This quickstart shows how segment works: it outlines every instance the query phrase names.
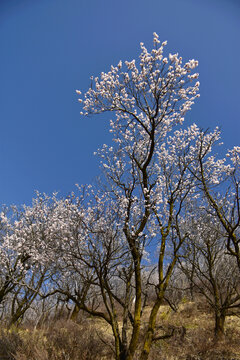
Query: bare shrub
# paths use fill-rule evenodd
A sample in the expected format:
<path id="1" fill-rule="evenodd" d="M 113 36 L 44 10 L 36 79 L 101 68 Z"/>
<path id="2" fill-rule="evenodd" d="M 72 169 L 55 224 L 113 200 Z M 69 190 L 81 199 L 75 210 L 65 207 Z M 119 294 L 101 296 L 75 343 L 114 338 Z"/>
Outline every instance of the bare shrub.
<path id="1" fill-rule="evenodd" d="M 22 345 L 22 341 L 19 335 L 14 331 L 9 332 L 9 331 L 2 329 L 0 333 L 0 359 L 7 359 L 11 360 L 14 359 L 14 354 L 15 354 L 18 347 Z"/>

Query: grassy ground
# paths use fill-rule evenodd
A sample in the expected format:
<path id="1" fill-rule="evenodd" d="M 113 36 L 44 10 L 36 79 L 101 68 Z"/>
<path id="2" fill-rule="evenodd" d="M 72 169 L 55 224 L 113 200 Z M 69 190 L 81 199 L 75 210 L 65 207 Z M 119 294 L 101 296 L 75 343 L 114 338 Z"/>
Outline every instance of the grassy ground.
<path id="1" fill-rule="evenodd" d="M 21 360 L 109 360 L 113 359 L 112 351 L 113 341 L 110 328 L 102 320 L 87 318 L 82 318 L 76 323 L 62 319 L 50 324 L 46 324 L 40 328 L 35 329 L 30 326 L 2 330 L 0 337 L 0 360 L 4 359 Z M 163 340 L 156 340 L 153 345 L 149 360 L 240 360 L 240 319 L 236 317 L 228 317 L 226 323 L 226 337 L 217 343 L 213 337 L 214 321 L 212 314 L 207 307 L 196 303 L 184 302 L 179 306 L 178 312 L 174 312 L 166 306 L 162 306 L 157 323 L 157 332 L 156 336 L 160 337 L 166 334 L 174 334 L 170 337 Z"/>
<path id="2" fill-rule="evenodd" d="M 217 343 L 214 337 L 214 319 L 212 313 L 205 307 L 192 303 L 186 303 L 180 305 L 178 312 L 173 312 L 163 308 L 159 316 L 158 323 L 162 325 L 163 329 L 167 332 L 167 329 L 175 328 L 175 331 L 172 337 L 168 339 L 159 341 L 154 344 L 151 355 L 151 359 L 168 360 L 176 359 L 181 360 L 240 360 L 240 319 L 235 317 L 227 318 L 226 325 L 226 337 Z M 164 332 L 161 328 L 159 332 Z"/>

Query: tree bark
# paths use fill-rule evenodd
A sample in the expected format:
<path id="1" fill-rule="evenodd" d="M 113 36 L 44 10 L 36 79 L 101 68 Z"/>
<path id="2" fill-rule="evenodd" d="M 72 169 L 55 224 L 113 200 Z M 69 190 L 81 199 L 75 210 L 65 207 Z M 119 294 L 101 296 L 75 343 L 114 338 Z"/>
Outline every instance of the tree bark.
<path id="1" fill-rule="evenodd" d="M 75 304 L 72 312 L 70 316 L 70 320 L 75 321 L 77 320 L 77 317 L 79 313 L 80 309 L 80 307 L 76 304 Z"/>
<path id="2" fill-rule="evenodd" d="M 158 312 L 159 309 L 162 303 L 163 295 L 162 293 L 161 296 L 159 296 L 154 305 L 151 312 L 148 324 L 147 332 L 146 333 L 144 342 L 143 349 L 141 353 L 140 360 L 147 360 L 148 358 L 152 343 L 155 329 L 156 324 L 156 320 Z"/>
<path id="3" fill-rule="evenodd" d="M 225 335 L 224 328 L 226 315 L 224 313 L 217 311 L 215 315 L 215 339 L 217 340 L 221 340 Z"/>

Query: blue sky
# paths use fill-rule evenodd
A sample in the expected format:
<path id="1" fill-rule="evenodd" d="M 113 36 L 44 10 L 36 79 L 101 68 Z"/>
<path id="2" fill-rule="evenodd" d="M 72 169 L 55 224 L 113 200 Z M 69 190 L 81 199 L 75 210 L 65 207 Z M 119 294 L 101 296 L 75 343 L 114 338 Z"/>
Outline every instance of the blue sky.
<path id="1" fill-rule="evenodd" d="M 59 190 L 63 196 L 75 189 L 75 183 L 89 183 L 99 174 L 98 160 L 92 153 L 104 143 L 108 143 L 112 140 L 107 127 L 112 114 L 99 117 L 84 118 L 79 115 L 80 109 L 74 89 L 87 90 L 91 75 L 97 75 L 102 71 L 108 71 L 111 64 L 116 65 L 119 60 L 131 60 L 139 56 L 140 51 L 139 44 L 142 40 L 149 49 L 152 45 L 152 32 L 158 32 L 161 41 L 168 40 L 166 52 L 179 52 L 185 61 L 194 58 L 199 60 L 200 86 L 201 97 L 197 101 L 187 118 L 187 123 L 195 122 L 202 128 L 220 126 L 222 130 L 222 139 L 227 149 L 240 144 L 240 65 L 240 0 L 122 0 L 121 2 L 113 0 L 0 0 L 0 132 L 1 136 L 0 147 L 1 165 L 0 188 L 0 203 L 8 204 L 30 203 L 35 190 L 48 193 Z"/>

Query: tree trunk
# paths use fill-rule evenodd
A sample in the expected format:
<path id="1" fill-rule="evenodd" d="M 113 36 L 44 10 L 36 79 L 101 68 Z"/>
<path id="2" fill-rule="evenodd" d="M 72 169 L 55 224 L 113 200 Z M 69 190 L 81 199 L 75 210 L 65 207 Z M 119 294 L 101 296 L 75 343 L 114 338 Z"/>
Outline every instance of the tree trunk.
<path id="1" fill-rule="evenodd" d="M 223 313 L 218 311 L 215 315 L 215 336 L 216 340 L 219 340 L 223 338 L 225 334 L 224 333 L 224 328 L 226 315 Z"/>
<path id="2" fill-rule="evenodd" d="M 158 312 L 160 306 L 162 302 L 162 296 L 156 300 L 156 301 L 152 309 L 149 320 L 148 325 L 147 331 L 145 337 L 142 353 L 141 352 L 140 360 L 147 360 L 148 358 L 152 343 L 153 339 L 154 332 L 156 324 L 156 319 Z"/>
<path id="3" fill-rule="evenodd" d="M 121 349 L 120 352 L 120 360 L 125 360 L 127 359 L 127 355 L 128 351 L 127 346 L 126 347 L 123 343 L 122 346 L 119 348 Z"/>
<path id="4" fill-rule="evenodd" d="M 79 313 L 80 309 L 78 305 L 76 304 L 75 304 L 72 312 L 70 316 L 70 320 L 75 321 L 77 320 L 77 317 Z"/>

